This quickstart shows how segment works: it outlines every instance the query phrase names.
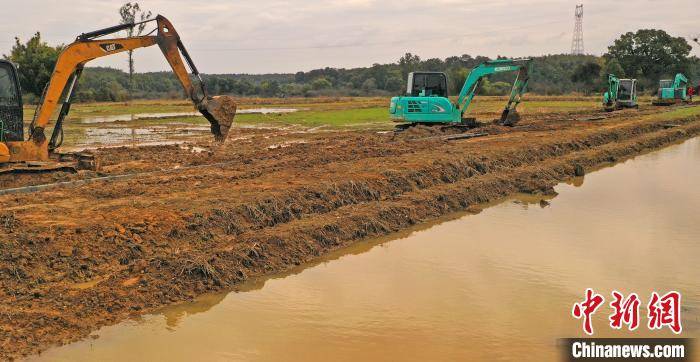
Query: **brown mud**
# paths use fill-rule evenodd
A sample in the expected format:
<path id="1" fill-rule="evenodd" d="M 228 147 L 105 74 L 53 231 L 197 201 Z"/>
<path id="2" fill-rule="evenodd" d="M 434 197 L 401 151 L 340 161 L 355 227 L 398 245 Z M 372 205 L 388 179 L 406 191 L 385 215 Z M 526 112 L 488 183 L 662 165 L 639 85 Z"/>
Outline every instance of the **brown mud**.
<path id="1" fill-rule="evenodd" d="M 203 141 L 189 148 L 178 145 L 95 150 L 102 170 L 69 175 L 69 179 L 78 180 L 107 175 L 127 175 L 131 177 L 49 188 L 40 192 L 0 195 L 0 359 L 12 359 L 83 338 L 99 327 L 155 310 L 167 304 L 190 300 L 206 292 L 234 288 L 247 278 L 280 272 L 371 236 L 384 235 L 455 211 L 476 210 L 482 205 L 515 193 L 552 194 L 554 185 L 602 165 L 610 164 L 700 134 L 700 116 L 668 117 L 672 109 L 649 109 L 605 114 L 586 112 L 567 117 L 543 115 L 524 117 L 517 127 L 510 128 L 489 124 L 469 132 L 487 132 L 487 137 L 448 141 L 439 136 L 462 132 L 458 129 L 414 128 L 396 134 L 365 131 L 344 131 L 320 133 L 292 133 L 234 129 L 224 145 Z M 18 179 L 0 179 L 1 188 L 18 187 L 40 182 L 24 176 Z M 41 183 L 65 180 L 61 174 L 39 175 Z"/>

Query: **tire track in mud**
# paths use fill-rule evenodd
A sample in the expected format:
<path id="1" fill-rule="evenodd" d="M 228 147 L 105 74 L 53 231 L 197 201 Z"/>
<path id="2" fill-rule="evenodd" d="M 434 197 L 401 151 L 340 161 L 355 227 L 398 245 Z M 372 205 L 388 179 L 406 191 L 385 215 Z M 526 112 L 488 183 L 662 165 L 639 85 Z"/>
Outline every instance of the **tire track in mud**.
<path id="1" fill-rule="evenodd" d="M 0 242 L 0 359 L 40 351 L 53 344 L 69 342 L 88 335 L 94 329 L 177 301 L 188 300 L 204 292 L 229 288 L 250 277 L 279 272 L 366 237 L 382 235 L 459 210 L 478 211 L 479 204 L 499 199 L 515 192 L 549 193 L 553 185 L 574 175 L 577 168 L 590 169 L 700 134 L 700 117 L 675 120 L 627 120 L 618 124 L 611 120 L 579 129 L 571 122 L 559 124 L 559 131 L 516 131 L 476 140 L 452 142 L 417 142 L 380 149 L 385 138 L 375 135 L 358 138 L 351 134 L 343 154 L 307 156 L 309 147 L 293 147 L 292 158 L 275 158 L 244 183 L 235 178 L 246 166 L 214 175 L 175 175 L 167 178 L 149 177 L 131 182 L 118 182 L 116 187 L 94 196 L 85 195 L 91 188 L 84 187 L 1 198 L 9 204 L 41 206 L 43 202 L 56 202 L 57 208 L 37 210 L 20 208 L 14 213 L 0 212 L 0 230 L 13 239 Z M 108 201 L 104 207 L 95 209 L 110 217 L 74 220 L 74 224 L 47 223 L 43 218 L 57 219 L 56 210 L 68 212 L 67 219 L 90 213 L 69 209 L 69 197 L 81 198 L 79 206 Z M 193 193 L 170 196 L 173 185 Z M 356 152 L 361 147 L 375 147 L 379 150 Z M 133 194 L 151 201 L 139 204 Z M 245 156 L 254 161 L 255 149 Z M 293 185 L 285 176 L 295 176 Z M 200 190 L 192 181 L 203 183 Z M 668 129 L 668 122 L 679 126 Z M 253 161 L 246 167 L 258 167 Z"/>

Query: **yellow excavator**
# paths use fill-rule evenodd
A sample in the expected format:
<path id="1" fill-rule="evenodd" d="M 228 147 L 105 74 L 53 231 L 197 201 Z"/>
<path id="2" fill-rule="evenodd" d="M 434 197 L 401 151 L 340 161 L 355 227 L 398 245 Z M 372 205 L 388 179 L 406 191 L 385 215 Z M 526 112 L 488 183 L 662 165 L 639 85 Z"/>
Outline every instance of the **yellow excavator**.
<path id="1" fill-rule="evenodd" d="M 0 61 L 0 173 L 23 171 L 42 171 L 58 169 L 66 170 L 80 166 L 95 166 L 89 155 L 79 154 L 68 155 L 55 152 L 63 140 L 63 122 L 70 109 L 72 96 L 85 64 L 94 59 L 149 46 L 158 45 L 188 96 L 198 110 L 209 122 L 216 140 L 224 141 L 232 124 L 237 105 L 231 96 L 210 97 L 207 93 L 206 86 L 174 27 L 164 16 L 159 16 L 142 22 L 122 24 L 79 35 L 75 41 L 64 48 L 60 54 L 49 82 L 40 101 L 28 130 L 28 138 L 24 140 L 23 106 L 17 71 L 11 62 Z M 153 21 L 157 27 L 146 35 L 123 38 L 99 39 L 98 38 Z M 55 121 L 51 136 L 48 140 L 44 130 L 50 125 L 52 116 L 60 104 L 61 108 Z M 185 66 L 185 61 L 190 70 L 191 76 Z"/>

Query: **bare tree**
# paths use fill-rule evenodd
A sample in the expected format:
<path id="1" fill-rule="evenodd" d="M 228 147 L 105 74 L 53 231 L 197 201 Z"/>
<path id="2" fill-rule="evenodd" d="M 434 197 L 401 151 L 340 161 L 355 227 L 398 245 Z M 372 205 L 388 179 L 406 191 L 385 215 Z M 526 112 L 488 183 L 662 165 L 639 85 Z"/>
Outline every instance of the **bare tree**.
<path id="1" fill-rule="evenodd" d="M 121 18 L 121 23 L 125 24 L 128 23 L 133 23 L 143 21 L 149 19 L 152 15 L 151 11 L 142 11 L 138 3 L 127 2 L 127 3 L 120 7 L 119 11 Z M 135 71 L 133 56 L 133 49 L 128 52 L 129 80 L 129 99 L 132 99 L 133 87 L 133 75 Z M 145 28 L 146 24 L 140 24 L 126 30 L 128 37 L 137 36 L 141 35 Z"/>

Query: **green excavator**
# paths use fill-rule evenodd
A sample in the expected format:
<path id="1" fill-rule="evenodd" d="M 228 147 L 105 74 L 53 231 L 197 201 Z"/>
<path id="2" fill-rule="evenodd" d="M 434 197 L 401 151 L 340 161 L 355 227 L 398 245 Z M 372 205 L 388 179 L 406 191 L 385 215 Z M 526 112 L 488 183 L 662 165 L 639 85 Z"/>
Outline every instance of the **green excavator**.
<path id="1" fill-rule="evenodd" d="M 531 59 L 499 59 L 485 62 L 471 70 L 462 87 L 456 103 L 452 103 L 448 98 L 447 75 L 441 72 L 413 72 L 408 75 L 406 95 L 391 98 L 389 113 L 392 120 L 399 122 L 408 122 L 408 124 L 451 124 L 474 125 L 475 119 L 464 117 L 471 103 L 482 80 L 488 75 L 507 72 L 519 72 L 513 84 L 509 99 L 501 115 L 499 123 L 506 126 L 513 126 L 519 119 L 516 109 L 526 91 L 532 64 Z"/>
<path id="2" fill-rule="evenodd" d="M 638 108 L 637 97 L 637 79 L 619 79 L 613 74 L 608 74 L 608 91 L 605 92 L 603 98 L 603 109 L 608 112 L 625 108 Z"/>
<path id="3" fill-rule="evenodd" d="M 662 106 L 666 106 L 688 101 L 687 91 L 688 79 L 683 73 L 677 73 L 673 80 L 668 79 L 660 80 L 656 98 L 652 102 L 653 105 Z"/>

